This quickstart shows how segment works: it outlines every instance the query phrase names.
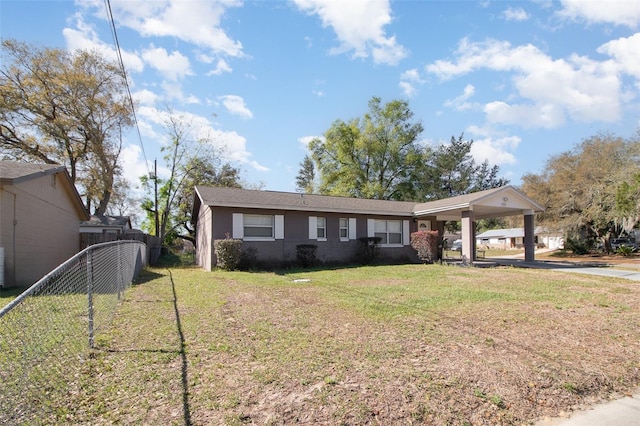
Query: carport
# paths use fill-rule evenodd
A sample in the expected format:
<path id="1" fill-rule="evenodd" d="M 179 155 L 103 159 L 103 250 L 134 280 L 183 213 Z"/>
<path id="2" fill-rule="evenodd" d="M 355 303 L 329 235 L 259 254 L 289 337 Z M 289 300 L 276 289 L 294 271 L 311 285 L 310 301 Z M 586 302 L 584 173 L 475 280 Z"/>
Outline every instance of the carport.
<path id="1" fill-rule="evenodd" d="M 472 263 L 476 260 L 475 233 L 475 221 L 482 219 L 522 215 L 524 219 L 524 237 L 525 261 L 535 261 L 534 228 L 535 214 L 544 211 L 542 207 L 512 186 L 506 186 L 487 190 L 419 204 L 415 206 L 414 215 L 418 221 L 423 220 L 436 221 L 437 227 L 442 236 L 445 221 L 460 221 L 462 230 L 462 261 Z"/>

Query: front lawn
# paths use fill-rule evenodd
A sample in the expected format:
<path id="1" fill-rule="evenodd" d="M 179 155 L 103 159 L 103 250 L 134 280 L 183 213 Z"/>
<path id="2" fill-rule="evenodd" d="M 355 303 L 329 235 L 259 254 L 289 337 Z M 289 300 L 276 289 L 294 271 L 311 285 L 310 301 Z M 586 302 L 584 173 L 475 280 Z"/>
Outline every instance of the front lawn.
<path id="1" fill-rule="evenodd" d="M 145 281 L 129 290 L 109 332 L 98 337 L 98 348 L 77 377 L 79 393 L 61 402 L 61 422 L 100 424 L 368 424 L 523 424 L 611 396 L 620 396 L 640 385 L 640 288 L 637 282 L 549 271 L 508 268 L 465 268 L 435 265 L 399 265 L 283 273 L 207 272 L 193 268 L 148 270 Z"/>

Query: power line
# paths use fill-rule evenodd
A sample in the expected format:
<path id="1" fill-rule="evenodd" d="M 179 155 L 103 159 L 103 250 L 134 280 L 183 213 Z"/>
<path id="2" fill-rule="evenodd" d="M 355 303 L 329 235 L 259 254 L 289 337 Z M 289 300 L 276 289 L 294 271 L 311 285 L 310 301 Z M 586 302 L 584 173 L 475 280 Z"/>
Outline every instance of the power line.
<path id="1" fill-rule="evenodd" d="M 123 74 L 124 81 L 131 109 L 133 114 L 134 122 L 142 152 L 146 168 L 147 168 L 148 176 L 151 174 L 147 160 L 146 155 L 136 114 L 125 67 L 123 61 L 114 20 L 110 4 L 110 0 L 105 0 L 105 7 L 107 12 L 114 41 L 117 55 L 120 67 Z"/>

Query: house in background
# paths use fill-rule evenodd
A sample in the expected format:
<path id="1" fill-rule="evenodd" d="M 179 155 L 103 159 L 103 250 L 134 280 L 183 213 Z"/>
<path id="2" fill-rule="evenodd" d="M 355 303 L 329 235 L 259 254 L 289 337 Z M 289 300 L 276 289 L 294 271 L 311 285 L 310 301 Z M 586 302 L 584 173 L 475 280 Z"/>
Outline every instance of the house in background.
<path id="1" fill-rule="evenodd" d="M 524 228 L 509 228 L 507 229 L 501 229 L 489 230 L 477 235 L 476 236 L 476 245 L 489 248 L 498 249 L 513 249 L 524 248 Z M 534 242 L 537 247 L 543 247 L 553 249 L 563 248 L 564 244 L 562 233 L 557 232 L 553 232 L 543 227 L 536 227 L 534 231 Z"/>
<path id="2" fill-rule="evenodd" d="M 0 283 L 3 287 L 22 286 L 29 286 L 37 281 L 60 264 L 80 251 L 78 229 L 80 222 L 89 220 L 89 216 L 64 166 L 35 164 L 5 161 L 0 161 L 0 251 L 2 258 L 1 279 Z"/>
<path id="3" fill-rule="evenodd" d="M 410 233 L 420 230 L 435 230 L 442 237 L 444 233 L 444 222 L 452 220 L 462 221 L 462 257 L 472 263 L 475 259 L 474 220 L 523 214 L 525 225 L 524 234 L 525 260 L 533 260 L 535 247 L 533 236 L 534 214 L 544 210 L 513 187 L 508 186 L 425 203 L 365 199 L 231 188 L 197 186 L 195 192 L 192 222 L 196 228 L 196 263 L 209 271 L 217 265 L 213 241 L 229 237 L 242 240 L 244 249 L 251 247 L 256 251 L 258 260 L 274 264 L 296 260 L 296 245 L 313 244 L 317 246 L 317 259 L 327 263 L 350 263 L 356 255 L 360 237 L 380 237 L 380 258 L 389 261 L 418 261 L 415 251 L 410 245 Z"/>
<path id="4" fill-rule="evenodd" d="M 81 222 L 79 227 L 80 233 L 80 248 L 83 249 L 88 246 L 93 244 L 111 241 L 115 241 L 123 238 L 125 234 L 132 233 L 132 228 L 129 216 L 118 216 L 96 215 L 91 215 L 89 220 Z"/>

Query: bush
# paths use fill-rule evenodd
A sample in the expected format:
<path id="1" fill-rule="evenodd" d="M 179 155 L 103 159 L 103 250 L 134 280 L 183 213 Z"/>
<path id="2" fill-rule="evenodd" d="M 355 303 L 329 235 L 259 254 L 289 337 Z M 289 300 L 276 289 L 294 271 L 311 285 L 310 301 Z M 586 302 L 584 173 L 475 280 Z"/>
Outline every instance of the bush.
<path id="1" fill-rule="evenodd" d="M 257 251 L 256 247 L 248 247 L 240 253 L 240 260 L 238 265 L 238 269 L 245 271 L 257 270 L 262 268 L 257 259 Z"/>
<path id="2" fill-rule="evenodd" d="M 426 263 L 433 263 L 437 258 L 437 247 L 438 231 L 418 231 L 411 234 L 411 238 L 410 242 L 412 247 L 416 250 L 419 258 Z"/>
<path id="3" fill-rule="evenodd" d="M 316 262 L 316 258 L 317 246 L 312 244 L 301 244 L 296 246 L 296 258 L 303 268 L 307 268 L 313 266 Z"/>
<path id="4" fill-rule="evenodd" d="M 242 240 L 227 238 L 220 240 L 214 240 L 214 247 L 217 260 L 216 266 L 225 270 L 233 270 L 237 269 L 241 258 L 241 250 Z"/>
<path id="5" fill-rule="evenodd" d="M 365 265 L 370 264 L 378 257 L 379 253 L 379 244 L 382 238 L 378 237 L 364 237 L 358 238 L 358 242 L 359 242 L 356 254 L 356 261 L 361 264 Z"/>
<path id="6" fill-rule="evenodd" d="M 565 246 L 564 244 L 565 249 L 570 251 L 577 255 L 584 255 L 589 253 L 592 247 L 591 242 L 585 238 L 578 236 L 574 237 L 567 237 L 565 240 Z"/>
<path id="7" fill-rule="evenodd" d="M 617 248 L 616 253 L 625 256 L 631 256 L 636 252 L 636 248 L 632 246 L 628 246 L 622 245 Z"/>

